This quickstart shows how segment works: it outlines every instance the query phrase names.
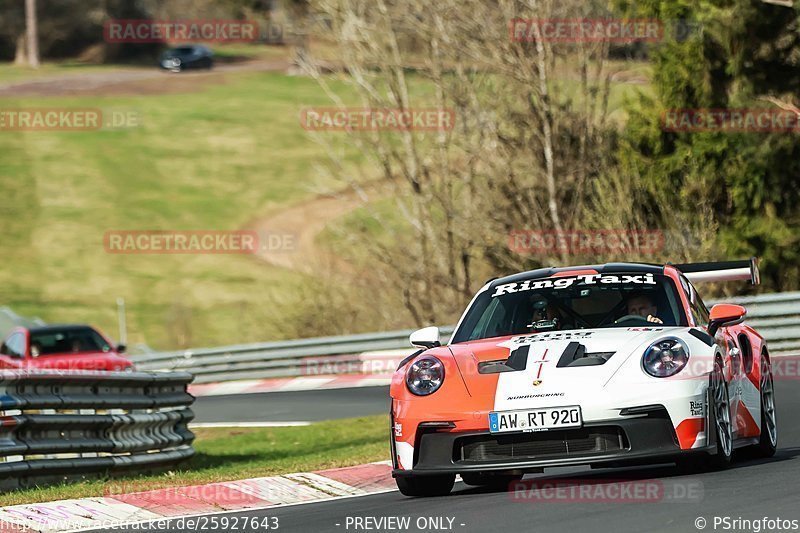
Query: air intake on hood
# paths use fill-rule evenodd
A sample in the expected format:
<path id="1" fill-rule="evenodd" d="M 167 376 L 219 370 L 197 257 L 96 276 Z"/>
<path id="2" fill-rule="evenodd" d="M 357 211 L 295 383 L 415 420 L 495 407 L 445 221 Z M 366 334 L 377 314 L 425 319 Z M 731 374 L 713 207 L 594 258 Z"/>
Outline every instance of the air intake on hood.
<path id="1" fill-rule="evenodd" d="M 593 352 L 595 353 L 586 352 L 585 346 L 577 342 L 570 342 L 562 354 L 557 364 L 557 367 L 595 366 L 604 364 L 609 359 L 613 356 L 615 352 Z"/>
<path id="2" fill-rule="evenodd" d="M 525 345 L 512 351 L 507 360 L 500 360 L 481 362 L 478 366 L 478 370 L 480 374 L 490 374 L 514 371 L 520 371 L 526 368 L 529 353 L 530 345 Z"/>

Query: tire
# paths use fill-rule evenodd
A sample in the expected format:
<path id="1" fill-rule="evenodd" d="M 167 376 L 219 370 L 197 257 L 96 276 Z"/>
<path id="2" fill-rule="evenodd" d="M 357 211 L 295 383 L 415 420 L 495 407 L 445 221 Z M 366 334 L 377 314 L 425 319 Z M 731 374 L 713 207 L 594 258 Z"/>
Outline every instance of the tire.
<path id="1" fill-rule="evenodd" d="M 770 363 L 762 354 L 761 361 L 760 396 L 761 400 L 761 434 L 759 443 L 752 448 L 757 457 L 766 458 L 771 457 L 776 453 L 777 447 L 777 429 L 775 405 L 774 392 L 774 382 Z"/>
<path id="2" fill-rule="evenodd" d="M 455 474 L 448 475 L 422 476 L 404 476 L 395 478 L 397 486 L 401 493 L 406 496 L 417 497 L 424 497 L 443 496 L 449 494 L 453 487 L 455 480 Z"/>
<path id="3" fill-rule="evenodd" d="M 716 360 L 713 371 L 710 378 L 711 404 L 709 408 L 713 409 L 714 429 L 716 433 L 716 453 L 709 458 L 708 465 L 712 470 L 719 470 L 727 468 L 731 464 L 733 451 L 732 425 L 730 411 L 729 391 L 725 380 L 721 361 Z"/>
<path id="4" fill-rule="evenodd" d="M 494 475 L 477 472 L 478 473 L 465 473 L 460 475 L 465 484 L 473 486 L 486 486 L 498 489 L 508 489 L 509 485 L 518 481 L 523 477 L 522 475 L 498 474 Z"/>

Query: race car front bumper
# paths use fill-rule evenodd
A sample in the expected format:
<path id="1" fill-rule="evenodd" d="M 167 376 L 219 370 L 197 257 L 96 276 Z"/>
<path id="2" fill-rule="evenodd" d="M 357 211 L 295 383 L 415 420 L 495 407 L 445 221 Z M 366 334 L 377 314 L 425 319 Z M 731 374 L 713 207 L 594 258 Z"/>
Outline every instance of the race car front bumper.
<path id="1" fill-rule="evenodd" d="M 604 467 L 673 462 L 676 458 L 699 453 L 707 453 L 716 448 L 713 444 L 700 448 L 682 449 L 666 408 L 654 405 L 651 411 L 605 421 L 593 421 L 578 429 L 522 433 L 491 434 L 487 431 L 443 431 L 434 429 L 419 432 L 414 450 L 413 470 L 393 469 L 393 476 L 424 475 L 498 471 L 535 472 L 547 467 L 585 465 Z"/>

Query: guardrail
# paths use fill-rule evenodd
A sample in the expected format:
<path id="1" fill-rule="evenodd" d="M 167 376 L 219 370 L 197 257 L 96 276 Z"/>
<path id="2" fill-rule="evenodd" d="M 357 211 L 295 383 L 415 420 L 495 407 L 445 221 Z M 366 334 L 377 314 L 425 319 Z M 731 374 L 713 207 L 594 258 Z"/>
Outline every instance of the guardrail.
<path id="1" fill-rule="evenodd" d="M 155 353 L 132 357 L 139 370 L 185 370 L 195 375 L 195 383 L 202 383 L 243 379 L 259 379 L 279 377 L 293 377 L 304 375 L 309 369 L 308 364 L 316 358 L 335 355 L 339 364 L 360 363 L 358 354 L 367 351 L 407 348 L 410 354 L 415 350 L 408 344 L 408 337 L 413 330 L 402 330 L 389 332 L 303 339 L 180 351 Z M 442 336 L 450 336 L 454 327 L 446 327 L 442 329 Z"/>
<path id="2" fill-rule="evenodd" d="M 186 425 L 195 417 L 189 407 L 195 399 L 186 390 L 193 377 L 187 372 L 148 373 L 142 372 L 106 372 L 4 371 L 0 376 L 0 491 L 25 487 L 130 472 L 142 473 L 158 471 L 188 459 L 195 453 L 191 445 L 195 437 Z"/>
<path id="3" fill-rule="evenodd" d="M 363 362 L 362 353 L 383 350 L 407 350 L 410 355 L 414 350 L 407 341 L 411 330 L 389 332 L 331 337 L 322 337 L 305 339 L 155 353 L 132 357 L 140 370 L 184 370 L 195 374 L 195 383 L 201 383 L 284 377 L 294 377 L 313 374 L 321 357 L 335 358 L 340 368 L 356 368 Z M 800 292 L 792 292 L 744 297 L 727 298 L 724 302 L 743 304 L 748 310 L 747 323 L 758 329 L 768 340 L 772 352 L 800 351 Z M 441 328 L 443 338 L 449 337 L 453 330 L 453 326 Z"/>

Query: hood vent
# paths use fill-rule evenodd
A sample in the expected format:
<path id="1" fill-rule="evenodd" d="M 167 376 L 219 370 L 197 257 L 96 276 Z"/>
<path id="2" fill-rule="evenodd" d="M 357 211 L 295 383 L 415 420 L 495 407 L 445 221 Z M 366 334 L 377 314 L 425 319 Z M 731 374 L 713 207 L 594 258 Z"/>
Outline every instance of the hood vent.
<path id="1" fill-rule="evenodd" d="M 479 363 L 478 370 L 480 374 L 491 374 L 514 371 L 520 371 L 526 368 L 530 345 L 524 345 L 512 351 L 507 360 L 498 360 Z"/>
<path id="2" fill-rule="evenodd" d="M 568 367 L 591 366 L 595 366 L 604 364 L 613 356 L 615 352 L 586 352 L 585 346 L 577 342 L 570 342 L 562 354 L 557 364 L 557 367 Z"/>
<path id="3" fill-rule="evenodd" d="M 616 352 L 586 352 L 585 346 L 577 342 L 570 342 L 562 354 L 556 367 L 573 367 L 602 365 L 613 356 Z M 524 345 L 512 351 L 507 359 L 481 362 L 477 365 L 479 374 L 492 374 L 525 370 L 529 354 L 530 345 Z"/>

